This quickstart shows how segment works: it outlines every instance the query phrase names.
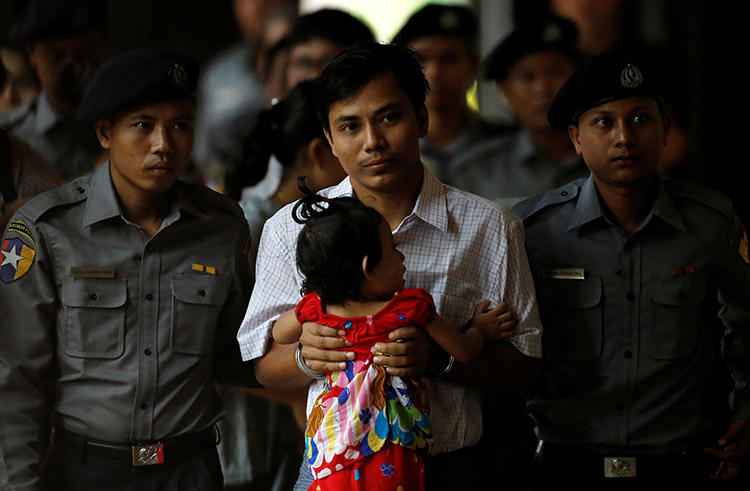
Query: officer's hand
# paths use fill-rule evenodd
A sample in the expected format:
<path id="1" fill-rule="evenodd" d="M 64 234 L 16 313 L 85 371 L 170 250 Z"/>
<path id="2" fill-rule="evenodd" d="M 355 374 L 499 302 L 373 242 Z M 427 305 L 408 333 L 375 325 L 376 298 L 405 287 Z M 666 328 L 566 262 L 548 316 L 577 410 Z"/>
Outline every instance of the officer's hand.
<path id="1" fill-rule="evenodd" d="M 424 374 L 427 368 L 428 352 L 429 347 L 425 330 L 418 327 L 409 326 L 396 329 L 388 335 L 392 342 L 384 343 L 376 343 L 374 347 L 376 354 L 373 359 L 374 363 L 384 366 L 389 375 L 400 376 L 420 376 Z"/>
<path id="2" fill-rule="evenodd" d="M 304 322 L 300 342 L 302 346 L 302 355 L 308 368 L 318 372 L 346 370 L 346 360 L 353 360 L 355 356 L 354 352 L 344 351 L 338 351 L 339 348 L 343 348 L 352 344 L 341 337 L 345 331 L 311 322 Z"/>
<path id="3" fill-rule="evenodd" d="M 719 450 L 711 448 L 703 449 L 706 453 L 715 457 L 721 461 L 717 470 L 712 479 L 719 480 L 732 480 L 738 477 L 743 466 L 743 462 L 750 456 L 750 423 L 745 420 L 737 420 L 730 425 L 726 434 L 719 439 L 718 444 L 723 450 Z"/>

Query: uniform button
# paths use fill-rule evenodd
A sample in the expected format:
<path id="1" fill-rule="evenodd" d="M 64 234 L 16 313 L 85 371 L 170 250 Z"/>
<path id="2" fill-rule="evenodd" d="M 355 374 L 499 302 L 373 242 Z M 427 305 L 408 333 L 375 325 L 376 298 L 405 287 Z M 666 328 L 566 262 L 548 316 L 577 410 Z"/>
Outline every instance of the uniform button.
<path id="1" fill-rule="evenodd" d="M 561 195 L 562 197 L 566 197 L 568 194 L 568 192 L 564 190 L 562 192 L 561 190 Z"/>
<path id="2" fill-rule="evenodd" d="M 622 276 L 622 269 L 618 269 L 613 273 L 618 276 Z"/>
<path id="3" fill-rule="evenodd" d="M 629 251 L 633 249 L 633 242 L 631 241 L 626 241 L 624 244 L 624 249 L 625 251 Z"/>
<path id="4" fill-rule="evenodd" d="M 144 410 L 148 408 L 148 404 L 144 402 L 140 405 L 141 409 L 145 409 Z"/>
<path id="5" fill-rule="evenodd" d="M 635 298 L 635 296 L 633 292 L 627 292 L 626 297 L 627 300 L 629 301 L 633 301 Z"/>
<path id="6" fill-rule="evenodd" d="M 98 296 L 97 294 L 92 292 L 92 293 L 89 294 L 89 298 L 94 301 L 97 300 Z"/>
<path id="7" fill-rule="evenodd" d="M 82 194 L 86 191 L 85 190 L 83 187 L 80 186 L 76 188 L 79 193 Z"/>
<path id="8" fill-rule="evenodd" d="M 630 350 L 626 350 L 628 351 L 625 351 L 624 355 L 626 359 L 631 359 L 633 356 L 632 352 Z"/>
<path id="9" fill-rule="evenodd" d="M 198 291 L 198 294 L 203 297 L 207 296 L 206 295 L 206 291 L 202 289 Z"/>
<path id="10" fill-rule="evenodd" d="M 615 410 L 618 411 L 623 411 L 624 409 L 624 404 L 622 403 L 616 403 L 615 406 Z"/>
<path id="11" fill-rule="evenodd" d="M 154 298 L 153 294 L 150 293 L 146 295 L 145 298 L 150 301 L 154 299 Z"/>
<path id="12" fill-rule="evenodd" d="M 150 356 L 152 352 L 151 350 L 147 348 L 147 349 L 144 350 L 144 354 L 148 356 Z"/>

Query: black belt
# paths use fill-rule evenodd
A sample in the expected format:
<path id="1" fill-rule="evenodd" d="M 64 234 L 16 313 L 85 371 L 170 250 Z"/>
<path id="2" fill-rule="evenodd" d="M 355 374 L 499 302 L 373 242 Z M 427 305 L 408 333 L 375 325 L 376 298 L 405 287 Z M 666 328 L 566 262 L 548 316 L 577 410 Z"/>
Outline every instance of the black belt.
<path id="1" fill-rule="evenodd" d="M 123 464 L 136 467 L 178 462 L 195 455 L 207 448 L 214 447 L 218 442 L 217 430 L 213 426 L 203 431 L 172 437 L 157 441 L 138 442 L 131 444 L 123 444 L 100 441 L 60 429 L 56 430 L 57 443 L 61 449 L 84 458 Z"/>
<path id="2" fill-rule="evenodd" d="M 591 478 L 624 479 L 636 477 L 649 479 L 672 475 L 692 476 L 696 478 L 705 478 L 716 469 L 717 462 L 699 449 L 657 454 L 642 454 L 630 452 L 600 452 L 589 448 L 556 444 L 545 442 L 536 458 L 542 458 L 541 467 L 553 472 L 574 473 Z"/>

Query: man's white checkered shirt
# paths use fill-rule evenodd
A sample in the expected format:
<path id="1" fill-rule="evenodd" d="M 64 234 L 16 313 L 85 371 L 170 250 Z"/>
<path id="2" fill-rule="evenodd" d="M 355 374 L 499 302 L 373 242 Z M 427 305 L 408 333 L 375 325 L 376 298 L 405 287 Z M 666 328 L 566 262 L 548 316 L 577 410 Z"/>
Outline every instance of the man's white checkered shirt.
<path id="1" fill-rule="evenodd" d="M 454 326 L 463 326 L 472 316 L 475 305 L 486 298 L 494 304 L 506 301 L 519 319 L 519 334 L 510 340 L 523 353 L 532 357 L 541 357 L 541 328 L 532 280 L 525 251 L 522 221 L 504 208 L 490 201 L 443 184 L 425 168 L 422 187 L 414 208 L 393 233 L 395 245 L 405 255 L 406 287 L 424 288 L 432 294 L 439 314 Z M 271 336 L 273 323 L 282 313 L 295 307 L 299 300 L 302 278 L 295 264 L 296 242 L 301 226 L 292 220 L 291 205 L 287 205 L 266 222 L 260 242 L 256 266 L 256 282 L 238 338 L 244 361 L 259 358 L 265 353 Z M 479 391 L 442 379 L 430 379 L 430 421 L 434 436 L 431 447 L 431 454 L 442 453 L 473 445 L 478 441 L 482 431 Z M 327 197 L 352 196 L 352 185 L 347 178 L 338 185 L 320 192 Z M 319 380 L 310 384 L 308 396 L 308 413 L 324 385 Z"/>

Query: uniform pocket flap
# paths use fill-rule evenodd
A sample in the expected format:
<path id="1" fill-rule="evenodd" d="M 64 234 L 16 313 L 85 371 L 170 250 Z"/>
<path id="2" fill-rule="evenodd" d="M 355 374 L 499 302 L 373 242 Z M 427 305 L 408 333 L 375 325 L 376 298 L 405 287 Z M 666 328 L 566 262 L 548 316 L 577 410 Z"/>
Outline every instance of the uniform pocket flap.
<path id="1" fill-rule="evenodd" d="M 555 307 L 562 308 L 579 309 L 592 308 L 598 305 L 601 301 L 602 289 L 601 280 L 598 278 L 590 278 L 585 280 L 549 280 L 546 287 L 544 294 L 549 296 L 549 300 Z"/>
<path id="2" fill-rule="evenodd" d="M 171 276 L 171 287 L 174 297 L 183 302 L 194 304 L 199 304 L 222 305 L 225 301 L 228 293 L 229 285 L 231 278 L 225 275 L 182 274 Z"/>
<path id="3" fill-rule="evenodd" d="M 688 280 L 684 278 L 675 278 L 674 281 L 667 281 L 658 283 L 651 289 L 650 296 L 654 302 L 664 305 L 677 306 L 694 304 L 703 301 L 706 295 L 706 287 L 705 282 L 697 278 Z"/>
<path id="4" fill-rule="evenodd" d="M 118 308 L 124 306 L 127 300 L 127 279 L 95 279 L 91 278 L 85 279 L 74 278 L 64 280 L 61 290 L 61 301 L 63 305 L 70 307 L 103 308 Z"/>

